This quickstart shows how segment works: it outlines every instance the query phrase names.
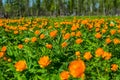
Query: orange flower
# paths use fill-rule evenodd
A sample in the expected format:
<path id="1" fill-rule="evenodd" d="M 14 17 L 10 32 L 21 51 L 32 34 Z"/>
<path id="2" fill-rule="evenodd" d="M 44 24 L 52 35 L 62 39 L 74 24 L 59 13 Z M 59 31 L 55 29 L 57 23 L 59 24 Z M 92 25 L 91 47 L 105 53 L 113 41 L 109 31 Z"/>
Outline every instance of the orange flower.
<path id="1" fill-rule="evenodd" d="M 69 67 L 69 71 L 72 76 L 76 78 L 82 77 L 82 75 L 85 71 L 85 63 L 81 60 L 75 60 L 71 62 L 70 61 Z"/>
<path id="2" fill-rule="evenodd" d="M 120 29 L 120 25 L 118 25 L 117 28 Z"/>
<path id="3" fill-rule="evenodd" d="M 86 19 L 84 20 L 82 20 L 81 24 L 85 24 L 84 25 L 88 23 L 88 20 Z"/>
<path id="4" fill-rule="evenodd" d="M 76 39 L 75 43 L 76 41 L 76 44 L 79 44 L 83 42 L 83 40 L 79 38 L 80 39 Z"/>
<path id="5" fill-rule="evenodd" d="M 86 60 L 90 60 L 92 57 L 91 53 L 89 52 L 85 52 L 84 57 Z"/>
<path id="6" fill-rule="evenodd" d="M 114 38 L 113 41 L 114 44 L 119 44 L 120 42 L 120 40 L 118 38 Z"/>
<path id="7" fill-rule="evenodd" d="M 67 44 L 68 43 L 64 42 L 61 44 L 62 48 L 63 48 L 67 46 Z"/>
<path id="8" fill-rule="evenodd" d="M 47 67 L 50 63 L 52 61 L 50 61 L 48 56 L 44 56 L 40 58 L 38 62 L 41 68 Z"/>
<path id="9" fill-rule="evenodd" d="M 38 31 L 37 29 L 34 33 L 34 34 L 39 35 L 40 33 L 39 29 Z"/>
<path id="10" fill-rule="evenodd" d="M 113 21 L 112 23 L 111 21 L 110 26 L 113 27 L 114 25 Z"/>
<path id="11" fill-rule="evenodd" d="M 102 29 L 102 33 L 105 33 L 107 31 L 104 29 Z"/>
<path id="12" fill-rule="evenodd" d="M 101 30 L 100 29 L 98 26 L 95 31 L 97 32 Z"/>
<path id="13" fill-rule="evenodd" d="M 55 31 L 50 32 L 50 36 L 54 38 L 55 37 L 56 37 L 58 31 L 57 30 L 53 30 Z"/>
<path id="14" fill-rule="evenodd" d="M 73 31 L 77 30 L 77 27 L 74 23 L 73 26 L 71 28 L 72 32 Z"/>
<path id="15" fill-rule="evenodd" d="M 75 32 L 71 32 L 71 36 L 75 36 Z"/>
<path id="16" fill-rule="evenodd" d="M 66 33 L 63 38 L 64 39 L 69 39 L 70 38 L 70 34 L 68 33 Z"/>
<path id="17" fill-rule="evenodd" d="M 82 35 L 80 31 L 79 30 L 76 34 L 76 37 L 80 37 Z"/>
<path id="18" fill-rule="evenodd" d="M 96 28 L 100 28 L 101 23 L 100 25 L 100 23 L 96 23 L 95 26 Z"/>
<path id="19" fill-rule="evenodd" d="M 111 53 L 107 52 L 105 52 L 102 54 L 102 58 L 106 59 L 104 60 L 109 60 L 111 57 L 112 56 Z"/>
<path id="20" fill-rule="evenodd" d="M 29 39 L 27 38 L 23 41 L 26 43 L 30 42 L 29 41 Z"/>
<path id="21" fill-rule="evenodd" d="M 53 26 L 49 26 L 48 29 L 51 29 L 52 27 Z"/>
<path id="22" fill-rule="evenodd" d="M 96 57 L 97 57 L 101 56 L 104 52 L 105 51 L 101 48 L 99 48 L 95 51 Z"/>
<path id="23" fill-rule="evenodd" d="M 113 35 L 116 33 L 116 30 L 110 30 L 110 34 Z"/>
<path id="24" fill-rule="evenodd" d="M 61 33 L 64 34 L 67 32 L 64 30 L 62 30 Z"/>
<path id="25" fill-rule="evenodd" d="M 118 65 L 116 64 L 112 64 L 111 67 L 112 72 L 113 71 L 117 71 L 118 69 Z"/>
<path id="26" fill-rule="evenodd" d="M 5 47 L 4 45 L 1 50 L 1 51 L 5 52 L 7 49 L 6 45 Z"/>
<path id="27" fill-rule="evenodd" d="M 87 26 L 89 30 L 93 28 L 93 24 L 87 24 Z"/>
<path id="28" fill-rule="evenodd" d="M 107 24 L 106 26 L 105 24 L 104 29 L 106 29 L 107 31 L 108 28 Z"/>
<path id="29" fill-rule="evenodd" d="M 120 33 L 120 29 L 116 31 L 118 32 L 119 33 Z"/>
<path id="30" fill-rule="evenodd" d="M 100 33 L 96 33 L 95 36 L 95 37 L 99 39 L 100 38 L 102 37 Z"/>
<path id="31" fill-rule="evenodd" d="M 46 44 L 46 46 L 47 48 L 52 49 L 52 44 Z"/>
<path id="32" fill-rule="evenodd" d="M 36 37 L 32 37 L 31 43 L 32 42 L 36 42 L 37 40 L 37 38 Z"/>
<path id="33" fill-rule="evenodd" d="M 68 71 L 62 71 L 60 74 L 60 76 L 61 80 L 68 80 L 68 79 L 70 76 Z"/>
<path id="34" fill-rule="evenodd" d="M 84 72 L 81 76 L 81 80 L 85 80 L 85 75 Z"/>
<path id="35" fill-rule="evenodd" d="M 22 43 L 21 45 L 20 43 L 18 46 L 19 49 L 22 49 L 23 47 Z"/>
<path id="36" fill-rule="evenodd" d="M 16 62 L 14 66 L 15 66 L 17 72 L 18 71 L 22 71 L 26 69 L 27 69 L 27 65 L 25 60 L 21 60 L 17 62 Z"/>
<path id="37" fill-rule="evenodd" d="M 14 34 L 18 34 L 18 33 L 17 29 L 15 32 L 14 30 Z"/>
<path id="38" fill-rule="evenodd" d="M 0 58 L 4 56 L 5 53 L 4 52 L 0 52 Z"/>
<path id="39" fill-rule="evenodd" d="M 80 56 L 80 52 L 78 50 L 77 52 L 76 50 L 75 55 L 79 57 Z"/>
<path id="40" fill-rule="evenodd" d="M 108 38 L 104 41 L 108 44 L 112 41 L 110 40 L 112 39 Z"/>
<path id="41" fill-rule="evenodd" d="M 42 33 L 40 36 L 40 39 L 44 39 L 45 37 L 44 33 L 43 35 Z"/>

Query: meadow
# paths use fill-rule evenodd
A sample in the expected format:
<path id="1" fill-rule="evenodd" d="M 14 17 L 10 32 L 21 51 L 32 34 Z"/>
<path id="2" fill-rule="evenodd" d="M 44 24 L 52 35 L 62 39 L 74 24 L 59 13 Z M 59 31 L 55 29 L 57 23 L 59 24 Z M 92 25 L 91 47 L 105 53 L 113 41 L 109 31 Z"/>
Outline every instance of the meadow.
<path id="1" fill-rule="evenodd" d="M 0 19 L 0 80 L 120 80 L 120 25 L 120 19 L 115 17 L 95 17 L 89 18 L 91 17 L 66 17 L 50 18 L 52 17 L 46 18 L 48 17 L 39 18 L 35 17 L 37 18 L 31 18 L 9 19 Z"/>

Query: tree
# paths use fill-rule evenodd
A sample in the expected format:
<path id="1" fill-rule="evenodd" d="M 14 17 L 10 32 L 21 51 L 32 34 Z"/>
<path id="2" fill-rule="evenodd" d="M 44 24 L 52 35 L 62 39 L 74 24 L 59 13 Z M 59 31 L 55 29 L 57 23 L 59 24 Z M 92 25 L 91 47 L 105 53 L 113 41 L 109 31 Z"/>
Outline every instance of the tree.
<path id="1" fill-rule="evenodd" d="M 2 0 L 0 0 L 0 9 L 3 7 Z"/>
<path id="2" fill-rule="evenodd" d="M 57 15 L 55 16 L 62 15 L 70 15 L 74 16 L 79 15 L 77 16 L 82 15 L 98 15 L 96 14 L 103 15 L 101 14 L 106 15 L 111 15 L 115 14 L 114 15 L 118 13 L 119 11 L 120 13 L 120 8 L 119 3 L 120 5 L 120 0 L 19 0 L 21 1 L 15 0 L 5 0 L 6 2 L 3 6 L 2 1 L 3 0 L 0 0 L 0 11 L 5 12 L 9 15 L 15 17 L 24 16 L 28 16 L 32 15 L 33 16 L 38 16 L 42 15 L 45 16 L 49 16 L 53 15 L 51 16 Z"/>
<path id="3" fill-rule="evenodd" d="M 113 0 L 114 9 L 114 13 L 116 16 L 117 12 L 118 4 L 117 5 L 118 0 Z"/>
<path id="4" fill-rule="evenodd" d="M 29 16 L 30 15 L 29 4 L 30 0 L 24 0 L 22 4 L 24 4 L 22 9 L 20 10 L 23 10 L 24 8 L 25 12 L 24 10 L 25 14 L 24 12 L 25 16 Z"/>
<path id="5" fill-rule="evenodd" d="M 4 17 L 3 12 L 4 9 L 3 8 L 2 0 L 0 0 L 0 17 Z"/>
<path id="6" fill-rule="evenodd" d="M 40 14 L 41 6 L 41 0 L 36 0 L 36 4 L 37 12 L 37 16 L 41 15 Z"/>
<path id="7" fill-rule="evenodd" d="M 4 10 L 3 9 L 3 5 L 2 0 L 0 0 L 0 11 Z"/>
<path id="8" fill-rule="evenodd" d="M 10 3 L 6 3 L 4 6 L 5 11 L 5 15 L 11 15 L 12 11 L 12 8 Z"/>

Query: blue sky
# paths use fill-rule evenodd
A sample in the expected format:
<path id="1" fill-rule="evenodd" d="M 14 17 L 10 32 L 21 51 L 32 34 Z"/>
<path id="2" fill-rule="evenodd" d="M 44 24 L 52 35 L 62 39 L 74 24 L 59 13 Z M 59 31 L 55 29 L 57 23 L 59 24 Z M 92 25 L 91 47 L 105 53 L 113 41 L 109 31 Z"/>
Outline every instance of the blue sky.
<path id="1" fill-rule="evenodd" d="M 5 3 L 5 0 L 2 0 L 3 4 Z"/>

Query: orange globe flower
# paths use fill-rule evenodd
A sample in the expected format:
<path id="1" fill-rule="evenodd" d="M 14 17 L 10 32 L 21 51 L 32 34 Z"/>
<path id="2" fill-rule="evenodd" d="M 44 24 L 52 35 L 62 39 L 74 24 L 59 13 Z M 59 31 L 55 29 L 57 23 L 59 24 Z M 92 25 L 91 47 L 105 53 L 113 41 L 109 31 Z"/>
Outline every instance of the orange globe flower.
<path id="1" fill-rule="evenodd" d="M 108 28 L 108 26 L 106 25 L 104 25 L 104 29 L 107 30 Z"/>
<path id="2" fill-rule="evenodd" d="M 54 38 L 55 37 L 56 37 L 58 31 L 57 30 L 53 30 L 55 31 L 50 32 L 50 36 Z"/>
<path id="3" fill-rule="evenodd" d="M 63 48 L 67 46 L 67 42 L 63 42 L 61 45 L 62 47 Z"/>
<path id="4" fill-rule="evenodd" d="M 113 21 L 112 23 L 111 21 L 110 26 L 113 27 L 114 25 Z"/>
<path id="5" fill-rule="evenodd" d="M 85 52 L 84 57 L 86 60 L 90 60 L 92 57 L 91 53 L 89 52 Z"/>
<path id="6" fill-rule="evenodd" d="M 116 30 L 110 30 L 110 34 L 113 35 L 116 33 Z"/>
<path id="7" fill-rule="evenodd" d="M 120 33 L 120 29 L 116 31 L 118 32 L 119 33 Z"/>
<path id="8" fill-rule="evenodd" d="M 95 51 L 96 57 L 97 57 L 101 56 L 104 52 L 105 51 L 101 48 L 99 48 Z"/>
<path id="9" fill-rule="evenodd" d="M 14 34 L 18 34 L 18 31 L 16 30 L 15 29 Z"/>
<path id="10" fill-rule="evenodd" d="M 106 33 L 106 30 L 104 29 L 102 29 L 102 33 Z"/>
<path id="11" fill-rule="evenodd" d="M 26 43 L 30 42 L 29 41 L 29 39 L 27 38 L 23 41 Z"/>
<path id="12" fill-rule="evenodd" d="M 75 32 L 71 32 L 71 36 L 75 36 Z"/>
<path id="13" fill-rule="evenodd" d="M 34 36 L 31 40 L 31 42 L 36 42 L 37 40 L 36 36 L 35 38 Z"/>
<path id="14" fill-rule="evenodd" d="M 27 65 L 25 60 L 21 60 L 17 62 L 16 62 L 14 66 L 15 66 L 17 72 L 18 71 L 22 71 L 26 69 L 27 69 Z"/>
<path id="15" fill-rule="evenodd" d="M 40 58 L 38 62 L 41 68 L 43 68 L 47 67 L 50 63 L 51 62 L 48 56 L 44 56 Z"/>
<path id="16" fill-rule="evenodd" d="M 38 31 L 37 29 L 34 33 L 34 34 L 39 35 L 40 33 L 39 29 Z"/>
<path id="17" fill-rule="evenodd" d="M 44 33 L 43 35 L 42 33 L 40 36 L 40 39 L 44 39 L 45 37 Z"/>
<path id="18" fill-rule="evenodd" d="M 84 20 L 83 21 L 82 19 L 81 24 L 85 24 L 84 25 L 88 23 L 88 20 L 86 19 Z"/>
<path id="19" fill-rule="evenodd" d="M 1 51 L 5 52 L 7 49 L 6 45 L 5 47 L 4 45 L 1 49 Z"/>
<path id="20" fill-rule="evenodd" d="M 72 32 L 73 31 L 77 30 L 77 27 L 74 23 L 73 26 L 71 28 Z"/>
<path id="21" fill-rule="evenodd" d="M 53 26 L 49 26 L 48 29 L 51 29 L 52 27 Z"/>
<path id="22" fill-rule="evenodd" d="M 95 29 L 96 32 L 99 32 L 100 30 L 99 26 L 98 28 Z"/>
<path id="23" fill-rule="evenodd" d="M 46 46 L 48 49 L 52 49 L 52 44 L 46 44 Z"/>
<path id="24" fill-rule="evenodd" d="M 105 42 L 108 44 L 112 41 L 111 40 L 110 38 L 106 38 Z"/>
<path id="25" fill-rule="evenodd" d="M 89 30 L 93 28 L 93 24 L 88 23 L 87 26 Z"/>
<path id="26" fill-rule="evenodd" d="M 83 42 L 83 40 L 79 38 L 80 39 L 76 39 L 75 43 L 76 41 L 76 44 L 79 44 Z"/>
<path id="27" fill-rule="evenodd" d="M 68 79 L 70 76 L 68 71 L 62 71 L 60 74 L 60 76 L 61 80 L 68 80 Z"/>
<path id="28" fill-rule="evenodd" d="M 21 45 L 20 43 L 18 46 L 19 49 L 22 49 L 23 47 L 22 43 Z"/>
<path id="29" fill-rule="evenodd" d="M 69 39 L 70 37 L 70 33 L 66 33 L 63 38 L 64 39 Z"/>
<path id="30" fill-rule="evenodd" d="M 80 37 L 82 35 L 80 31 L 79 30 L 76 34 L 76 37 Z"/>
<path id="31" fill-rule="evenodd" d="M 96 33 L 95 35 L 96 39 L 97 37 L 98 39 L 102 37 L 103 36 L 99 33 Z"/>
<path id="32" fill-rule="evenodd" d="M 0 52 L 0 58 L 4 56 L 5 52 Z"/>
<path id="33" fill-rule="evenodd" d="M 111 67 L 112 72 L 113 71 L 117 71 L 118 69 L 118 65 L 116 64 L 112 64 Z"/>
<path id="34" fill-rule="evenodd" d="M 72 76 L 76 78 L 82 77 L 82 75 L 85 71 L 85 67 L 86 69 L 85 64 L 82 60 L 73 60 L 75 61 L 70 62 L 69 67 L 69 71 Z"/>
<path id="35" fill-rule="evenodd" d="M 67 33 L 66 32 L 64 29 L 60 32 L 63 34 Z"/>
<path id="36" fill-rule="evenodd" d="M 113 41 L 114 44 L 119 44 L 120 42 L 120 40 L 118 38 L 114 38 Z"/>
<path id="37" fill-rule="evenodd" d="M 102 58 L 106 59 L 104 60 L 109 60 L 111 58 L 112 54 L 108 52 L 103 51 L 105 52 L 102 54 Z"/>
<path id="38" fill-rule="evenodd" d="M 76 50 L 75 55 L 79 57 L 80 56 L 80 52 L 78 50 L 77 52 Z"/>

